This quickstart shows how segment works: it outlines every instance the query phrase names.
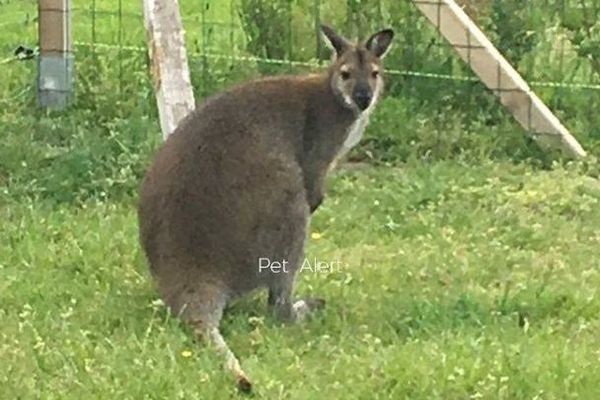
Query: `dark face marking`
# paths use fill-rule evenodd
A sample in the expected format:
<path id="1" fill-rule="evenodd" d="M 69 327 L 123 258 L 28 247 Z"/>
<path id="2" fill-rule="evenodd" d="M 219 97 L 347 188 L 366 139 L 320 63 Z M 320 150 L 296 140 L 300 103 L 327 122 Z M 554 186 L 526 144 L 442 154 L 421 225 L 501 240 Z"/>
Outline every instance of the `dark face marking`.
<path id="1" fill-rule="evenodd" d="M 358 65 L 362 66 L 360 67 L 364 66 L 366 56 L 365 54 L 366 50 L 359 48 L 358 50 L 357 48 L 356 54 L 358 61 Z"/>

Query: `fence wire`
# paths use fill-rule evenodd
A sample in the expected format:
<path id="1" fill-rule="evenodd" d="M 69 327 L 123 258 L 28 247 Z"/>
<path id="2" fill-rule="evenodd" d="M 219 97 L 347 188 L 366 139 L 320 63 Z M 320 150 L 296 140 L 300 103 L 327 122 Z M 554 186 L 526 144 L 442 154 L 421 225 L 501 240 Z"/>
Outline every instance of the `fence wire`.
<path id="1" fill-rule="evenodd" d="M 391 74 L 437 79 L 465 81 L 476 80 L 466 69 L 456 68 L 442 74 L 439 67 L 416 58 L 419 48 L 423 48 L 429 60 L 439 59 L 447 64 L 454 56 L 443 38 L 433 35 L 409 1 L 404 3 L 391 0 L 299 1 L 287 0 L 204 0 L 197 2 L 181 2 L 183 18 L 192 57 L 217 57 L 242 62 L 319 67 L 324 57 L 324 50 L 317 34 L 320 21 L 330 22 L 352 36 L 378 26 L 393 26 L 402 42 L 396 49 L 397 56 L 387 63 Z M 521 74 L 534 86 L 600 90 L 600 0 L 534 0 L 526 2 L 515 0 L 464 0 L 465 8 L 483 27 Z M 142 10 L 138 0 L 91 0 L 86 6 L 76 1 L 73 8 L 74 36 L 78 46 L 96 50 L 145 51 Z M 21 5 L 10 15 L 11 1 L 0 3 L 0 10 L 5 17 L 0 29 L 16 31 L 25 25 L 31 34 L 35 28 L 36 1 L 21 0 Z M 0 65 L 16 60 L 9 52 L 21 42 L 5 43 L 0 56 Z M 419 43 L 411 42 L 416 33 L 427 41 Z M 550 74 L 544 58 L 556 64 Z M 37 39 L 29 34 L 28 45 L 35 47 Z M 123 60 L 116 59 L 116 63 L 122 77 Z"/>
<path id="2" fill-rule="evenodd" d="M 321 21 L 330 24 L 349 37 L 362 37 L 382 27 L 392 26 L 397 34 L 394 47 L 386 59 L 386 71 L 389 76 L 388 96 L 408 95 L 427 100 L 437 98 L 447 104 L 464 107 L 466 97 L 483 89 L 478 79 L 456 55 L 452 48 L 425 19 L 410 1 L 386 0 L 202 0 L 194 2 L 180 2 L 194 86 L 200 96 L 209 94 L 233 82 L 260 75 L 318 68 L 324 65 L 329 56 L 318 35 Z M 540 90 L 552 108 L 575 109 L 585 103 L 590 126 L 599 126 L 595 109 L 600 105 L 600 0 L 463 0 L 465 9 L 531 86 Z M 147 64 L 142 8 L 140 0 L 91 0 L 87 2 L 74 0 L 72 12 L 78 82 L 77 97 L 114 90 L 125 97 L 149 83 L 144 80 Z M 16 46 L 37 47 L 36 2 L 32 0 L 8 0 L 0 3 L 1 22 L 0 65 L 16 74 L 35 69 L 34 62 L 26 68 L 13 53 Z M 571 101 L 576 97 L 587 96 L 587 101 Z M 21 92 L 24 87 L 13 87 L 12 91 Z"/>

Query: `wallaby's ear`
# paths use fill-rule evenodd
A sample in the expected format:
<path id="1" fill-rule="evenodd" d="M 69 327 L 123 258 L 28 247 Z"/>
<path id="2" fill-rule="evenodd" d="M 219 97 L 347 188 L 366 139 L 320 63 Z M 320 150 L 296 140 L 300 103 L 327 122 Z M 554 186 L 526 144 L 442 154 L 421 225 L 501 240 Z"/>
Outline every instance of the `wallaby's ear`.
<path id="1" fill-rule="evenodd" d="M 367 40 L 365 45 L 367 49 L 371 51 L 376 57 L 380 58 L 384 58 L 386 54 L 390 47 L 391 42 L 394 36 L 394 31 L 391 29 L 384 29 L 374 34 Z"/>
<path id="2" fill-rule="evenodd" d="M 328 42 L 333 48 L 336 52 L 338 56 L 345 52 L 350 46 L 350 42 L 346 39 L 339 35 L 330 27 L 326 25 L 321 25 L 321 29 Z"/>

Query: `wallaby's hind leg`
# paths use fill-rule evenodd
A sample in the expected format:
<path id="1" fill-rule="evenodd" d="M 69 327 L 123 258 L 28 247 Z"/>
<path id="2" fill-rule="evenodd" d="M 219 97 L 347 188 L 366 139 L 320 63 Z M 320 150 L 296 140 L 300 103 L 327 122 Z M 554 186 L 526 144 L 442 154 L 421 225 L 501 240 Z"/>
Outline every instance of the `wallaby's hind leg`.
<path id="1" fill-rule="evenodd" d="M 287 322 L 296 321 L 300 321 L 304 319 L 314 310 L 321 309 L 325 306 L 325 300 L 318 298 L 306 298 L 293 301 L 292 297 L 295 278 L 295 274 L 291 272 L 279 275 L 279 279 L 269 287 L 268 305 L 272 308 L 276 316 L 281 320 Z"/>
<path id="2" fill-rule="evenodd" d="M 205 285 L 200 285 L 193 290 L 184 290 L 178 297 L 178 305 L 180 317 L 192 326 L 195 334 L 199 339 L 210 344 L 224 358 L 224 362 L 225 367 L 234 377 L 240 390 L 246 392 L 250 392 L 253 387 L 247 375 L 243 370 L 238 360 L 234 354 L 230 349 L 219 331 L 219 325 L 226 303 L 226 298 L 223 294 L 224 292 L 218 288 Z"/>
<path id="3" fill-rule="evenodd" d="M 206 325 L 201 321 L 197 321 L 192 324 L 196 335 L 203 340 L 208 340 L 211 344 L 225 359 L 225 366 L 228 371 L 232 373 L 237 383 L 239 389 L 244 392 L 250 392 L 252 389 L 252 385 L 250 380 L 247 375 L 243 370 L 237 358 L 230 349 L 221 334 L 218 327 L 214 325 Z"/>

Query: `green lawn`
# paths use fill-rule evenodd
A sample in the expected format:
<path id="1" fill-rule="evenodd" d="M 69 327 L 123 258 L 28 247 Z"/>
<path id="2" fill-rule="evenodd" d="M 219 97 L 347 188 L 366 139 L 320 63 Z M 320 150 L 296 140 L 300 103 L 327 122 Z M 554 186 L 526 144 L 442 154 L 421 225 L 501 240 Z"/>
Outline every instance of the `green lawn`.
<path id="1" fill-rule="evenodd" d="M 328 301 L 327 310 L 307 323 L 283 327 L 265 314 L 264 295 L 242 300 L 231 307 L 222 330 L 255 382 L 257 398 L 274 399 L 387 399 L 408 398 L 597 399 L 600 395 L 599 299 L 600 189 L 574 169 L 533 170 L 529 167 L 496 162 L 474 167 L 451 162 L 341 172 L 332 180 L 329 198 L 314 219 L 311 229 L 322 237 L 311 240 L 307 256 L 324 261 L 341 261 L 342 269 L 326 274 L 303 274 L 298 292 L 324 296 Z M 167 315 L 150 283 L 138 244 L 133 198 L 114 202 L 86 202 L 76 206 L 53 206 L 31 201 L 7 203 L 2 209 L 3 226 L 0 242 L 0 390 L 3 398 L 210 399 L 236 398 L 235 388 L 214 354 L 193 341 L 191 333 Z"/>

